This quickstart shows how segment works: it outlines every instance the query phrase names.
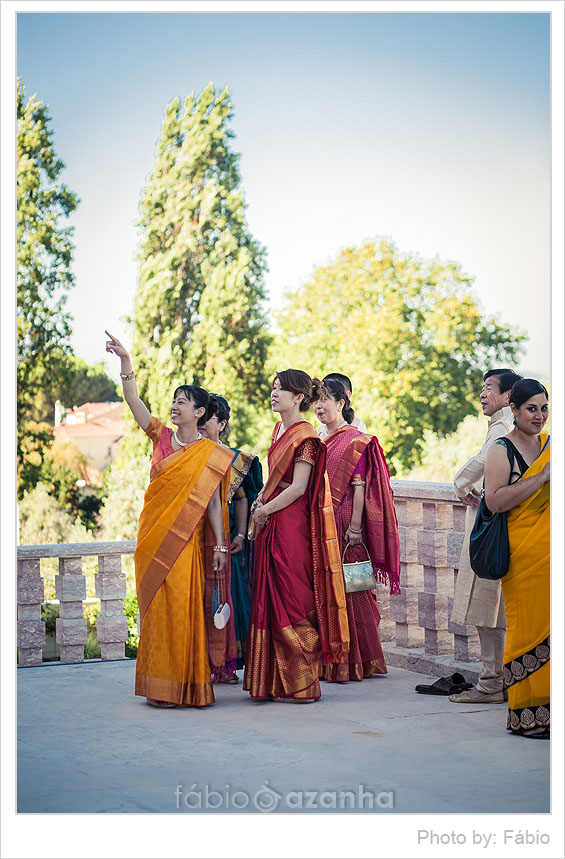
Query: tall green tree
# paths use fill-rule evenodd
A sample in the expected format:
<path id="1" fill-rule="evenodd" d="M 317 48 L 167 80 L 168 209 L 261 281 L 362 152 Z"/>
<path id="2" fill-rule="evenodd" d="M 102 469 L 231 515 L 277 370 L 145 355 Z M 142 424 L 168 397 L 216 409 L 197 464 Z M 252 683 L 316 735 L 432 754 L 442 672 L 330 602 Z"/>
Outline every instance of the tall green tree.
<path id="1" fill-rule="evenodd" d="M 333 262 L 316 270 L 308 283 L 286 297 L 286 304 L 276 317 L 281 331 L 273 347 L 278 366 L 296 366 L 319 376 L 335 370 L 352 377 L 354 389 L 352 404 L 369 428 L 379 436 L 393 473 L 406 470 L 420 461 L 425 429 L 442 434 L 453 432 L 466 415 L 476 414 L 476 400 L 482 372 L 491 365 L 514 366 L 525 334 L 484 316 L 471 290 L 472 278 L 464 274 L 457 263 L 430 260 L 400 252 L 391 241 L 383 239 L 342 250 Z"/>
<path id="2" fill-rule="evenodd" d="M 65 308 L 67 293 L 73 284 L 71 228 L 61 224 L 78 205 L 78 197 L 58 180 L 65 164 L 56 156 L 47 108 L 35 95 L 26 99 L 24 85 L 18 79 L 17 90 L 17 364 L 19 469 L 23 474 L 26 449 L 32 447 L 41 452 L 44 429 L 37 426 L 43 418 L 36 410 L 36 394 L 39 389 L 46 395 L 70 378 L 66 354 L 70 349 L 71 319 Z"/>
<path id="3" fill-rule="evenodd" d="M 237 154 L 231 151 L 231 103 L 228 88 L 218 94 L 210 83 L 199 96 L 189 95 L 182 106 L 177 97 L 166 107 L 153 170 L 142 195 L 140 224 L 143 233 L 139 250 L 139 281 L 135 304 L 132 353 L 140 394 L 154 413 L 166 418 L 175 385 L 192 382 L 228 397 L 232 408 L 233 439 L 239 444 L 254 442 L 257 409 L 263 409 L 269 389 L 264 369 L 270 340 L 264 316 L 264 292 L 265 252 L 248 231 Z"/>
<path id="4" fill-rule="evenodd" d="M 78 356 L 72 355 L 70 359 L 70 370 L 72 374 L 72 379 L 69 389 L 60 392 L 59 399 L 68 407 L 72 408 L 88 402 L 116 402 L 122 399 L 118 392 L 117 386 L 113 380 L 106 372 L 103 361 L 90 365 Z"/>

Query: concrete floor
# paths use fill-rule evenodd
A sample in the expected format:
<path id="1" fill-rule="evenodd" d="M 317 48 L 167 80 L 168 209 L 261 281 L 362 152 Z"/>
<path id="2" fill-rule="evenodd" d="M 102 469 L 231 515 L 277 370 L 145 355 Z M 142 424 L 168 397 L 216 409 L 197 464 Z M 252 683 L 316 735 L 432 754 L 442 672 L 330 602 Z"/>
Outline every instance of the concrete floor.
<path id="1" fill-rule="evenodd" d="M 454 705 L 445 698 L 414 694 L 414 684 L 433 682 L 432 677 L 393 667 L 387 675 L 345 685 L 322 683 L 322 700 L 310 706 L 251 701 L 239 686 L 216 686 L 216 705 L 206 709 L 155 710 L 133 694 L 135 664 L 133 660 L 66 665 L 54 664 L 18 669 L 18 812 L 162 812 L 219 811 L 336 812 L 340 811 L 442 813 L 549 813 L 549 743 L 512 736 L 505 730 L 506 705 Z"/>

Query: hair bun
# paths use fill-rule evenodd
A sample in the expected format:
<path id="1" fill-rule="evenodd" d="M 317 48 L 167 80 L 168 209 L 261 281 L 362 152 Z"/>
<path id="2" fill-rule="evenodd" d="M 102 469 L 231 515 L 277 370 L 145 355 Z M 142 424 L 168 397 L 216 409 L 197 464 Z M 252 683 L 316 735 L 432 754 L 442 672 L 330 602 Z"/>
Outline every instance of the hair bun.
<path id="1" fill-rule="evenodd" d="M 316 401 L 320 399 L 323 387 L 322 381 L 315 376 L 312 380 L 312 394 L 309 401 L 309 404 Z"/>

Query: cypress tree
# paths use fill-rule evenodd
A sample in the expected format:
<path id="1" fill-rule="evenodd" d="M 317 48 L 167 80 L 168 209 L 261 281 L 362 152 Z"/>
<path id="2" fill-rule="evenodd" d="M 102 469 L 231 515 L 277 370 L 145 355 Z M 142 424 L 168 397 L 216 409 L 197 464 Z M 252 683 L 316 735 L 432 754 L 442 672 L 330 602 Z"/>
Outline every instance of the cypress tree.
<path id="1" fill-rule="evenodd" d="M 177 97 L 167 105 L 156 153 L 156 162 L 143 191 L 139 223 L 143 233 L 139 249 L 139 280 L 134 309 L 132 353 L 140 394 L 152 412 L 166 420 L 175 385 L 192 382 L 227 397 L 232 407 L 233 439 L 239 444 L 254 445 L 258 415 L 265 408 L 269 384 L 264 370 L 270 340 L 263 311 L 265 252 L 248 231 L 237 156 L 231 149 L 231 102 L 228 88 L 218 94 L 210 83 L 196 99 L 191 93 L 182 105 Z"/>

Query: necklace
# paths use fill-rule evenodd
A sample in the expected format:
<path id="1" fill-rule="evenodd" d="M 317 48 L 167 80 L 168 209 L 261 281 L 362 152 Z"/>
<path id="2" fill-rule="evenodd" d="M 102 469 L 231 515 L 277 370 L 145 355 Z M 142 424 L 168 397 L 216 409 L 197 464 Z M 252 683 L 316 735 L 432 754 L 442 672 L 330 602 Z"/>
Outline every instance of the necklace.
<path id="1" fill-rule="evenodd" d="M 189 444 L 199 440 L 203 437 L 198 431 L 195 438 L 187 442 L 181 442 L 177 435 L 177 430 L 173 430 L 172 436 L 177 444 L 181 447 L 183 447 Z"/>

